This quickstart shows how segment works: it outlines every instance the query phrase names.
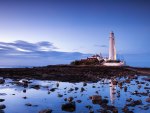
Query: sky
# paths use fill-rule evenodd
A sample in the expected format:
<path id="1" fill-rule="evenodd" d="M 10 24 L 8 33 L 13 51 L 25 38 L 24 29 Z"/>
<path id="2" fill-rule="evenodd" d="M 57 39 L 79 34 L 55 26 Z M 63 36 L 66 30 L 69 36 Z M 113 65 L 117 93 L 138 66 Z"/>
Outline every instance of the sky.
<path id="1" fill-rule="evenodd" d="M 72 60 L 81 58 L 86 57 L 92 54 L 101 53 L 106 56 L 108 53 L 108 48 L 109 34 L 112 30 L 115 34 L 116 45 L 118 56 L 126 60 L 129 64 L 137 66 L 150 66 L 150 60 L 148 56 L 150 55 L 150 49 L 149 45 L 150 39 L 150 0 L 0 0 L 0 49 L 1 57 L 0 65 L 29 65 L 24 59 L 28 60 L 33 62 L 32 65 L 42 65 L 68 63 Z M 38 58 L 34 60 L 33 56 L 35 56 Z"/>

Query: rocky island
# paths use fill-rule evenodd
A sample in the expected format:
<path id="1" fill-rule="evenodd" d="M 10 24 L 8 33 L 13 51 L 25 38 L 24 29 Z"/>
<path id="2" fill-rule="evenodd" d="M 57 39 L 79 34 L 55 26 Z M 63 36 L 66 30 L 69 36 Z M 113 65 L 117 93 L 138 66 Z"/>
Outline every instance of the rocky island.
<path id="1" fill-rule="evenodd" d="M 26 78 L 46 80 L 54 80 L 72 82 L 91 81 L 99 81 L 100 78 L 105 78 L 118 77 L 130 75 L 136 75 L 141 74 L 150 75 L 150 69 L 148 68 L 138 68 L 126 66 L 118 67 L 113 67 L 94 65 L 84 65 L 79 66 L 73 65 L 51 65 L 43 67 L 24 68 L 1 68 L 0 71 L 0 76 L 6 78 L 19 78 L 21 79 Z"/>

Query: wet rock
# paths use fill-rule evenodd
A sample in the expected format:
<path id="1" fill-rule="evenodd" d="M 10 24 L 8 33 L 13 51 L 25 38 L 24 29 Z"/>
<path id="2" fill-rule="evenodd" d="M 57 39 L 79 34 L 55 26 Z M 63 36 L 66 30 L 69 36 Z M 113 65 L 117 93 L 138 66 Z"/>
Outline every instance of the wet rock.
<path id="1" fill-rule="evenodd" d="M 150 78 L 143 78 L 143 80 L 148 81 L 150 82 Z"/>
<path id="2" fill-rule="evenodd" d="M 31 86 L 30 87 L 30 88 L 37 89 L 37 90 L 40 89 L 40 85 L 33 85 Z"/>
<path id="3" fill-rule="evenodd" d="M 118 85 L 121 89 L 123 84 L 122 82 L 118 82 Z"/>
<path id="4" fill-rule="evenodd" d="M 146 102 L 149 102 L 150 104 L 150 97 L 146 99 Z"/>
<path id="5" fill-rule="evenodd" d="M 87 86 L 87 82 L 86 84 L 84 81 L 83 86 Z"/>
<path id="6" fill-rule="evenodd" d="M 59 87 L 59 83 L 56 83 L 56 86 Z"/>
<path id="7" fill-rule="evenodd" d="M 85 91 L 85 90 L 82 86 L 81 88 L 81 92 Z"/>
<path id="8" fill-rule="evenodd" d="M 99 92 L 97 91 L 94 93 L 99 94 Z"/>
<path id="9" fill-rule="evenodd" d="M 68 100 L 68 102 L 72 102 L 73 101 L 73 97 L 69 97 Z"/>
<path id="10" fill-rule="evenodd" d="M 115 85 L 117 85 L 118 81 L 114 80 L 112 80 L 112 84 Z"/>
<path id="11" fill-rule="evenodd" d="M 141 105 L 142 103 L 142 101 L 140 100 L 133 101 L 135 100 L 131 101 L 128 105 L 127 103 L 127 106 L 132 106 L 133 107 L 137 105 Z"/>
<path id="12" fill-rule="evenodd" d="M 5 109 L 7 107 L 3 104 L 1 104 L 0 107 L 0 109 Z"/>
<path id="13" fill-rule="evenodd" d="M 0 109 L 0 113 L 6 113 L 4 111 Z"/>
<path id="14" fill-rule="evenodd" d="M 144 87 L 144 89 L 146 89 L 150 90 L 150 87 Z"/>
<path id="15" fill-rule="evenodd" d="M 77 100 L 78 104 L 79 103 L 83 102 L 81 100 Z"/>
<path id="16" fill-rule="evenodd" d="M 78 90 L 80 88 L 76 87 L 75 86 L 75 90 Z"/>
<path id="17" fill-rule="evenodd" d="M 70 103 L 63 104 L 61 108 L 63 111 L 72 112 L 76 110 L 76 107 L 75 102 L 68 102 Z"/>
<path id="18" fill-rule="evenodd" d="M 86 105 L 85 107 L 89 109 L 89 110 L 93 107 L 90 105 Z"/>
<path id="19" fill-rule="evenodd" d="M 92 86 L 92 88 L 95 88 L 97 86 Z"/>
<path id="20" fill-rule="evenodd" d="M 114 111 L 112 110 L 116 108 L 115 107 L 111 105 L 104 104 L 100 105 L 105 109 L 107 110 Z"/>
<path id="21" fill-rule="evenodd" d="M 132 98 L 130 98 L 126 99 L 127 102 L 131 102 L 132 100 Z"/>
<path id="22" fill-rule="evenodd" d="M 39 113 L 52 113 L 52 110 L 50 109 L 46 109 L 39 111 Z"/>
<path id="23" fill-rule="evenodd" d="M 32 104 L 31 103 L 27 103 L 24 105 L 28 106 L 32 106 Z"/>
<path id="24" fill-rule="evenodd" d="M 102 103 L 107 104 L 109 101 L 106 99 L 102 99 Z"/>
<path id="25" fill-rule="evenodd" d="M 127 86 L 125 86 L 124 89 L 125 93 L 127 90 Z"/>
<path id="26" fill-rule="evenodd" d="M 74 91 L 74 90 L 75 89 L 71 88 L 67 91 L 71 92 Z"/>
<path id="27" fill-rule="evenodd" d="M 138 85 L 138 89 L 139 89 L 143 86 L 140 85 Z"/>
<path id="28" fill-rule="evenodd" d="M 94 95 L 89 98 L 91 99 L 93 104 L 101 104 L 102 102 L 102 97 L 99 95 Z"/>
<path id="29" fill-rule="evenodd" d="M 64 101 L 67 101 L 67 98 L 64 98 Z"/>
<path id="30" fill-rule="evenodd" d="M 126 106 L 121 110 L 125 113 L 133 113 L 133 112 L 129 110 L 127 106 Z"/>
<path id="31" fill-rule="evenodd" d="M 54 92 L 57 88 L 53 88 L 49 90 L 52 91 L 50 92 Z"/>
<path id="32" fill-rule="evenodd" d="M 99 95 L 94 95 L 90 97 L 92 101 L 93 100 L 101 100 L 103 98 Z"/>
<path id="33" fill-rule="evenodd" d="M 0 99 L 0 103 L 1 102 L 5 101 L 5 99 Z"/>
<path id="34" fill-rule="evenodd" d="M 113 113 L 118 113 L 118 109 L 114 108 L 113 111 Z"/>
<path id="35" fill-rule="evenodd" d="M 94 113 L 94 111 L 92 110 L 90 110 L 89 113 Z"/>
<path id="36" fill-rule="evenodd" d="M 5 82 L 5 80 L 4 79 L 0 79 L 0 84 L 4 84 Z"/>
<path id="37" fill-rule="evenodd" d="M 26 93 L 26 89 L 24 89 L 23 92 Z"/>
<path id="38" fill-rule="evenodd" d="M 27 99 L 26 95 L 25 97 L 22 97 L 23 99 Z"/>
<path id="39" fill-rule="evenodd" d="M 125 81 L 126 83 L 130 83 L 130 79 L 126 79 Z"/>
<path id="40" fill-rule="evenodd" d="M 63 97 L 63 95 L 59 94 L 58 93 L 58 97 Z"/>

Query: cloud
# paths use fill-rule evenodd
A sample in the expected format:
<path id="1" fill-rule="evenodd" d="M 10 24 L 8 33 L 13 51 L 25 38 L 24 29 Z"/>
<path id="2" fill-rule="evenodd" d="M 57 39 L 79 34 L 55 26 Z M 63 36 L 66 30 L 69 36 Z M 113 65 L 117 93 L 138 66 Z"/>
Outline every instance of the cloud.
<path id="1" fill-rule="evenodd" d="M 93 45 L 96 47 L 107 48 L 109 46 L 105 45 Z"/>
<path id="2" fill-rule="evenodd" d="M 0 42 L 0 65 L 7 66 L 5 65 L 9 66 L 13 65 L 14 66 L 39 66 L 53 64 L 67 64 L 74 60 L 88 57 L 90 55 L 88 54 L 84 54 L 77 52 L 69 52 L 55 51 L 58 49 L 53 43 L 45 41 L 43 41 L 35 43 L 31 43 L 26 41 L 18 40 L 17 41 L 9 43 L 5 42 Z"/>

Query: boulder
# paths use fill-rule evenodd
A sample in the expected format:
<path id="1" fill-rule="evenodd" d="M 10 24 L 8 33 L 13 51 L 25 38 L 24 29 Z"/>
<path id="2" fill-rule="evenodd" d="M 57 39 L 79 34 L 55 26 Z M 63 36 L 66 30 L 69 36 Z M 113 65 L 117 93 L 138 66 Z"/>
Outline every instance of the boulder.
<path id="1" fill-rule="evenodd" d="M 146 99 L 146 102 L 149 102 L 150 104 L 150 97 Z"/>
<path id="2" fill-rule="evenodd" d="M 61 110 L 62 109 L 63 111 L 72 112 L 76 110 L 76 107 L 75 102 L 68 102 L 70 103 L 62 104 Z"/>
<path id="3" fill-rule="evenodd" d="M 4 79 L 0 79 L 0 84 L 4 84 L 5 82 L 5 80 Z"/>
<path id="4" fill-rule="evenodd" d="M 5 101 L 5 99 L 0 99 L 0 103 L 1 102 Z"/>
<path id="5" fill-rule="evenodd" d="M 52 113 L 52 110 L 50 109 L 46 109 L 39 111 L 39 113 Z"/>
<path id="6" fill-rule="evenodd" d="M 0 107 L 0 109 L 5 109 L 7 107 L 3 104 L 1 104 Z"/>

